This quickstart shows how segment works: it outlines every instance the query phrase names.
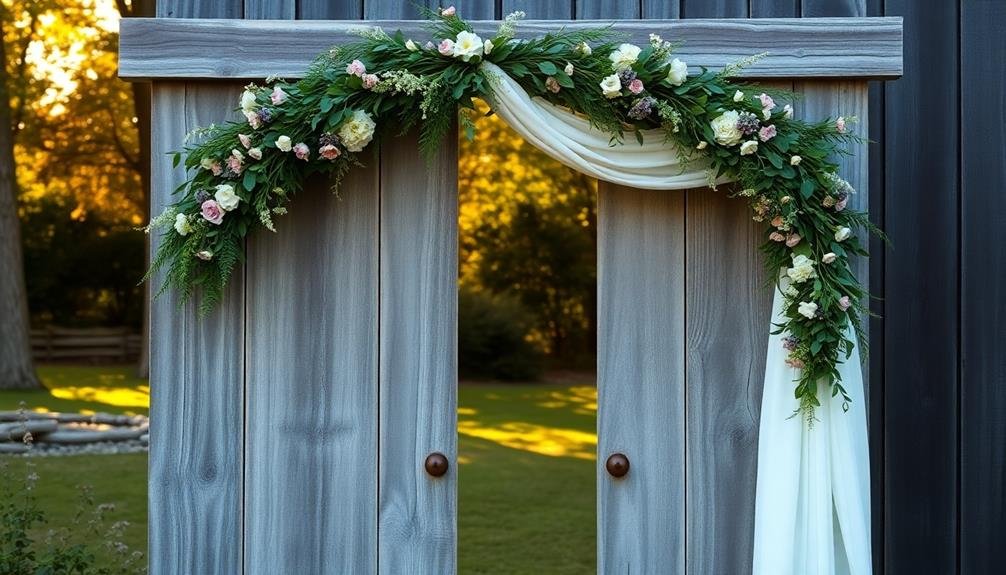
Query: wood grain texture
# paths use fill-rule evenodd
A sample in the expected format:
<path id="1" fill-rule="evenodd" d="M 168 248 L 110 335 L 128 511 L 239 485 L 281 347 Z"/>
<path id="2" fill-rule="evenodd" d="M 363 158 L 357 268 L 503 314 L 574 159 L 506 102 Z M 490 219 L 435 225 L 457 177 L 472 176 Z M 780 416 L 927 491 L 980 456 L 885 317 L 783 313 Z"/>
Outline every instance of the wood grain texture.
<path id="1" fill-rule="evenodd" d="M 748 0 L 680 0 L 680 17 L 685 18 L 747 18 L 749 13 L 748 10 Z"/>
<path id="2" fill-rule="evenodd" d="M 934 3 L 919 11 L 917 1 L 886 0 L 886 13 L 904 15 L 906 22 L 905 78 L 886 84 L 885 175 L 886 231 L 894 244 L 886 259 L 885 352 L 886 373 L 885 434 L 885 458 L 886 572 L 896 574 L 940 574 L 957 572 L 958 460 L 958 396 L 960 356 L 958 346 L 960 292 L 957 280 L 960 268 L 958 211 L 960 206 L 958 122 L 959 96 L 953 82 L 934 87 L 926 77 L 936 70 L 950 79 L 959 77 L 957 2 Z"/>
<path id="3" fill-rule="evenodd" d="M 156 16 L 160 18 L 205 18 L 240 19 L 243 15 L 243 0 L 156 0 L 157 5 Z"/>
<path id="4" fill-rule="evenodd" d="M 363 0 L 297 0 L 297 18 L 307 20 L 316 20 L 335 19 L 355 20 L 363 18 Z"/>
<path id="5" fill-rule="evenodd" d="M 204 573 L 225 574 L 241 572 L 242 524 L 242 458 L 243 445 L 244 291 L 243 270 L 238 268 L 220 306 L 213 314 L 200 320 L 192 303 L 180 309 L 174 293 L 169 291 L 151 303 L 151 415 L 148 495 L 149 513 L 149 571 L 154 575 Z M 190 129 L 221 120 L 221 110 L 232 109 L 240 91 L 239 86 L 201 86 L 171 83 L 154 86 L 152 106 L 152 213 L 160 213 L 173 199 L 171 192 L 186 178 L 184 168 L 172 169 L 168 152 L 178 149 Z M 158 273 L 150 287 L 159 288 L 163 275 Z M 155 251 L 160 242 L 156 234 L 150 240 Z"/>
<path id="6" fill-rule="evenodd" d="M 714 69 L 756 53 L 769 52 L 768 56 L 744 70 L 743 75 L 752 78 L 833 77 L 895 77 L 901 74 L 901 22 L 898 18 L 840 19 L 687 20 L 616 21 L 613 27 L 635 42 L 644 44 L 651 32 L 685 43 L 677 52 L 693 67 L 706 66 Z M 419 39 L 427 36 L 423 22 L 403 21 L 380 21 L 363 24 L 357 21 L 287 21 L 152 19 L 129 18 L 121 21 L 120 77 L 136 79 L 169 78 L 260 78 L 275 74 L 294 79 L 303 73 L 318 53 L 334 45 L 355 40 L 354 32 L 365 26 L 379 25 L 389 30 L 400 30 Z M 535 36 L 556 28 L 555 22 L 529 21 L 519 28 L 521 36 Z M 484 34 L 496 30 L 497 22 L 475 21 L 473 27 Z M 566 24 L 568 28 L 606 24 L 611 21 L 583 21 Z"/>
<path id="7" fill-rule="evenodd" d="M 506 15 L 515 11 L 524 11 L 529 19 L 552 20 L 569 20 L 575 18 L 575 0 L 502 0 L 502 14 Z"/>
<path id="8" fill-rule="evenodd" d="M 616 0 L 580 0 L 575 3 L 575 18 L 579 20 L 589 19 L 622 20 L 640 18 L 642 7 L 639 3 Z"/>
<path id="9" fill-rule="evenodd" d="M 276 217 L 277 234 L 262 232 L 250 238 L 248 251 L 246 416 L 247 420 L 245 522 L 246 528 L 245 567 L 248 574 L 301 573 L 375 573 L 377 568 L 377 531 L 378 205 L 379 195 L 377 161 L 353 171 L 335 196 L 326 181 L 316 180 L 297 196 L 288 216 Z"/>
<path id="10" fill-rule="evenodd" d="M 1002 543 L 1006 528 L 1006 357 L 1002 343 L 1006 290 L 1006 277 L 1001 264 L 1006 261 L 1006 204 L 1002 201 L 1006 187 L 1006 120 L 1002 104 L 1006 99 L 1006 80 L 1002 75 L 1001 57 L 1006 51 L 1006 3 L 987 0 L 961 4 L 962 121 L 961 256 L 961 446 L 960 571 L 967 574 L 992 573 L 1003 569 L 1006 551 Z"/>
<path id="11" fill-rule="evenodd" d="M 423 18 L 420 8 L 436 9 L 440 3 L 429 0 L 418 0 L 414 2 L 410 2 L 399 0 L 364 0 L 364 20 L 417 20 Z"/>
<path id="12" fill-rule="evenodd" d="M 244 18 L 251 19 L 295 19 L 297 11 L 297 0 L 244 0 Z"/>
<path id="13" fill-rule="evenodd" d="M 867 12 L 866 7 L 866 0 L 800 0 L 801 4 L 801 13 L 803 17 L 808 18 L 814 17 L 851 16 L 866 16 Z"/>
<path id="14" fill-rule="evenodd" d="M 655 0 L 641 0 L 641 17 L 645 19 L 676 19 L 680 17 L 680 5 L 678 1 Z"/>
<path id="15" fill-rule="evenodd" d="M 598 573 L 684 573 L 685 566 L 685 396 L 684 193 L 637 190 L 600 182 L 598 194 L 598 545 Z M 608 456 L 619 451 L 628 456 L 632 468 L 624 478 L 612 479 L 603 468 Z"/>
<path id="16" fill-rule="evenodd" d="M 750 0 L 750 18 L 775 18 L 796 17 L 800 16 L 801 7 L 800 0 Z"/>
<path id="17" fill-rule="evenodd" d="M 380 382 L 379 572 L 391 575 L 406 573 L 419 575 L 453 573 L 456 567 L 456 531 L 457 435 L 456 431 L 457 341 L 457 139 L 448 135 L 438 156 L 429 162 L 419 156 L 416 133 L 386 141 L 381 149 Z M 434 451 L 445 454 L 451 464 L 447 474 L 436 479 L 426 474 L 423 467 L 426 456 Z"/>
<path id="18" fill-rule="evenodd" d="M 815 81 L 796 83 L 796 91 L 803 95 L 803 100 L 795 104 L 799 117 L 808 120 L 834 119 L 840 116 L 857 117 L 860 121 L 849 126 L 849 130 L 865 138 L 869 136 L 868 121 L 869 115 L 868 111 L 869 97 L 867 83 L 862 81 Z M 867 145 L 853 143 L 846 148 L 851 154 L 833 158 L 839 165 L 839 175 L 851 183 L 857 192 L 849 201 L 849 209 L 864 211 L 869 210 L 869 154 Z M 863 286 L 869 286 L 869 259 L 857 258 L 852 262 L 853 272 Z M 863 369 L 865 398 L 869 399 L 869 369 Z M 854 230 L 866 246 L 869 240 L 866 230 Z M 862 321 L 868 321 L 868 317 L 863 316 Z"/>

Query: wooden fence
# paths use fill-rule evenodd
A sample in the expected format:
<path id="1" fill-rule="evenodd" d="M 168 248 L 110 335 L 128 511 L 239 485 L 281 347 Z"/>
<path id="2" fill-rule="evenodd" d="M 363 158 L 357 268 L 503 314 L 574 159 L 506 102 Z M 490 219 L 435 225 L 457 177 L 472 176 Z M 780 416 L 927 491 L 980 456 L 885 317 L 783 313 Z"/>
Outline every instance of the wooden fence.
<path id="1" fill-rule="evenodd" d="M 142 344 L 142 336 L 125 327 L 105 328 L 67 328 L 48 326 L 44 328 L 31 330 L 31 341 L 33 357 L 37 361 L 52 361 L 68 359 L 82 359 L 91 361 L 108 360 L 128 361 L 138 357 Z"/>

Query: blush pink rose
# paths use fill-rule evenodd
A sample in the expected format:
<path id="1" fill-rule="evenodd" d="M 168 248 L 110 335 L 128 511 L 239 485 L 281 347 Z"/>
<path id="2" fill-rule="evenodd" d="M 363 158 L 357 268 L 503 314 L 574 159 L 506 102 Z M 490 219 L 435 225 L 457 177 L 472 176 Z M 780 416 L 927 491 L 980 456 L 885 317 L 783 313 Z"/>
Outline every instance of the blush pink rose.
<path id="1" fill-rule="evenodd" d="M 840 308 L 844 311 L 851 307 L 851 302 L 848 296 L 844 296 L 838 300 L 838 304 Z"/>
<path id="2" fill-rule="evenodd" d="M 767 110 L 769 111 L 775 108 L 775 104 L 773 99 L 768 95 L 763 93 L 758 96 L 763 110 Z"/>
<path id="3" fill-rule="evenodd" d="M 219 161 L 215 161 L 211 164 L 210 169 L 214 176 L 220 176 L 223 172 L 223 167 Z"/>
<path id="4" fill-rule="evenodd" d="M 231 155 L 227 160 L 227 164 L 229 169 L 235 174 L 241 174 L 243 170 L 243 159 L 235 155 Z"/>
<path id="5" fill-rule="evenodd" d="M 846 207 L 848 202 L 848 198 L 843 198 L 835 203 L 834 207 L 835 211 L 839 212 L 844 210 Z"/>
<path id="6" fill-rule="evenodd" d="M 366 73 L 366 69 L 364 64 L 359 60 L 354 60 L 349 64 L 347 65 L 346 72 L 351 75 L 357 76 L 361 76 Z"/>
<path id="7" fill-rule="evenodd" d="M 341 151 L 334 145 L 329 144 L 322 146 L 319 150 L 319 155 L 323 158 L 327 160 L 333 160 L 337 158 L 341 155 Z"/>
<path id="8" fill-rule="evenodd" d="M 224 216 L 224 211 L 215 200 L 210 199 L 201 204 L 201 215 L 208 221 L 216 225 L 221 224 Z"/>
<path id="9" fill-rule="evenodd" d="M 840 117 L 835 121 L 836 130 L 840 133 L 844 134 L 846 131 L 846 122 L 844 117 Z"/>
<path id="10" fill-rule="evenodd" d="M 550 76 L 550 77 L 546 78 L 545 85 L 548 90 L 553 93 L 558 93 L 561 88 L 558 82 L 555 78 Z"/>
<path id="11" fill-rule="evenodd" d="M 379 80 L 378 76 L 374 74 L 364 74 L 362 77 L 362 84 L 365 89 L 371 89 L 376 86 Z"/>
<path id="12" fill-rule="evenodd" d="M 789 366 L 796 369 L 801 369 L 805 367 L 805 365 L 803 361 L 799 359 L 794 358 L 790 358 L 784 361 Z"/>
<path id="13" fill-rule="evenodd" d="M 766 142 L 770 140 L 777 135 L 777 129 L 775 125 L 769 125 L 761 128 L 759 132 L 759 138 L 762 142 Z"/>
<path id="14" fill-rule="evenodd" d="M 787 246 L 791 248 L 796 246 L 802 239 L 800 235 L 795 233 L 793 233 L 786 237 L 785 242 Z"/>
<path id="15" fill-rule="evenodd" d="M 302 142 L 297 144 L 292 148 L 297 158 L 303 160 L 307 161 L 309 159 L 310 151 L 309 147 L 304 143 Z"/>
<path id="16" fill-rule="evenodd" d="M 638 78 L 631 81 L 628 88 L 629 88 L 630 92 L 637 95 L 643 92 L 644 88 L 643 82 Z"/>
<path id="17" fill-rule="evenodd" d="M 272 104 L 277 106 L 282 104 L 286 101 L 288 96 L 283 90 L 280 86 L 276 86 L 270 96 Z"/>
<path id="18" fill-rule="evenodd" d="M 456 9 L 453 5 L 443 9 L 441 13 L 442 13 L 443 16 L 452 16 L 456 14 Z"/>
<path id="19" fill-rule="evenodd" d="M 446 56 L 452 56 L 454 49 L 454 42 L 449 39 L 445 39 L 440 42 L 438 49 L 440 54 Z"/>
<path id="20" fill-rule="evenodd" d="M 775 216 L 771 221 L 771 225 L 774 227 L 779 228 L 783 226 L 784 222 L 784 220 L 782 216 Z"/>
<path id="21" fill-rule="evenodd" d="M 773 232 L 769 235 L 769 239 L 773 241 L 780 242 L 784 241 L 787 239 L 784 235 L 777 232 Z"/>
<path id="22" fill-rule="evenodd" d="M 244 134 L 238 134 L 238 138 L 242 145 L 247 149 L 251 147 L 251 139 L 248 135 Z"/>

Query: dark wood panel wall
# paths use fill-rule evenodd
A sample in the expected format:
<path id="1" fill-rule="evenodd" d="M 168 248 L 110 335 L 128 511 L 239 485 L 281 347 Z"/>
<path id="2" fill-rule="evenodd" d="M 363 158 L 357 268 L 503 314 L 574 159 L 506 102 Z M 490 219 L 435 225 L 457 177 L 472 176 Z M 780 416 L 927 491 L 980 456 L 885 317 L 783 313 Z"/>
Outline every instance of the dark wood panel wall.
<path id="1" fill-rule="evenodd" d="M 1006 358 L 1001 337 L 1006 316 L 1006 193 L 1006 86 L 1002 65 L 1006 50 L 1006 3 L 1002 0 L 917 1 L 911 0 L 532 0 L 459 0 L 455 3 L 467 18 L 491 19 L 520 8 L 533 18 L 742 18 L 886 15 L 905 17 L 904 78 L 872 87 L 870 97 L 871 217 L 890 234 L 894 248 L 887 250 L 874 241 L 870 275 L 874 310 L 883 317 L 871 319 L 870 417 L 873 466 L 874 552 L 877 573 L 935 575 L 958 572 L 977 575 L 1002 571 L 1006 536 Z M 370 17 L 411 18 L 418 15 L 412 3 L 387 0 L 278 0 L 274 2 L 159 0 L 158 17 L 358 19 Z"/>

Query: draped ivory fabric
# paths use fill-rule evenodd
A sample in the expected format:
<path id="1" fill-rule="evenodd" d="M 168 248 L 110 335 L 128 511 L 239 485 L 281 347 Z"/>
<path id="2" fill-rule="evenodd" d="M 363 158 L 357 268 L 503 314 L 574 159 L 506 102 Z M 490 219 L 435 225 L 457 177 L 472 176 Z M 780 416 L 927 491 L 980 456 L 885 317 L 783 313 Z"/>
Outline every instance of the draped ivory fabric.
<path id="1" fill-rule="evenodd" d="M 848 412 L 844 411 L 841 397 L 833 398 L 824 384 L 817 394 L 822 404 L 811 427 L 796 412 L 799 406 L 792 391 L 800 372 L 784 364 L 783 334 L 769 335 L 759 434 L 758 475 L 756 488 L 753 575 L 868 575 L 872 574 L 869 460 L 863 379 L 858 348 L 839 368 L 843 385 L 852 399 Z M 494 111 L 526 140 L 562 164 L 605 181 L 636 188 L 670 190 L 704 187 L 710 183 L 705 164 L 700 160 L 681 162 L 659 129 L 644 132 L 642 145 L 634 142 L 611 146 L 609 136 L 591 127 L 588 120 L 526 93 L 518 83 L 493 64 L 484 61 L 482 68 L 492 79 Z M 776 289 L 772 317 L 781 322 L 782 296 Z"/>

